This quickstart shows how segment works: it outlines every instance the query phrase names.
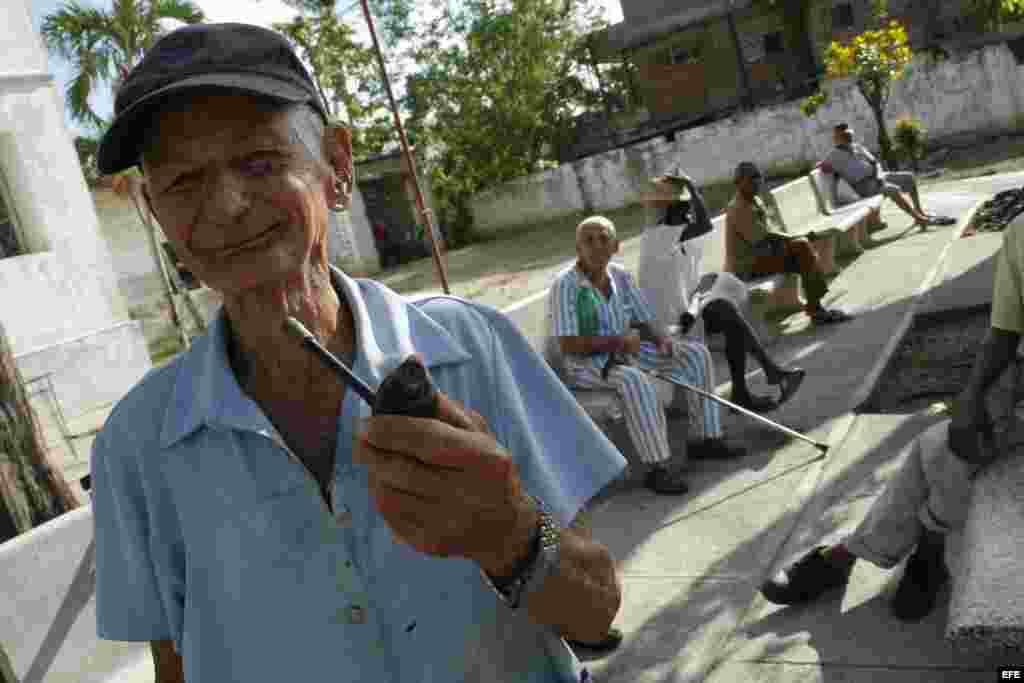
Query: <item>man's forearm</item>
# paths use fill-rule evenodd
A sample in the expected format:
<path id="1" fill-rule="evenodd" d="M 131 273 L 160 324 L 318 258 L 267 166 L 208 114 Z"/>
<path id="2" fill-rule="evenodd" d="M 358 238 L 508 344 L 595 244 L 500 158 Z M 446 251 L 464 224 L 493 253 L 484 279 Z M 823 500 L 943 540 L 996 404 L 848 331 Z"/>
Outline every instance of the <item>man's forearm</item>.
<path id="1" fill-rule="evenodd" d="M 563 353 L 587 354 L 624 352 L 625 348 L 625 336 L 576 336 L 574 337 L 561 337 L 559 343 Z"/>
<path id="2" fill-rule="evenodd" d="M 598 642 L 605 637 L 621 605 L 621 587 L 616 571 L 613 557 L 605 546 L 592 540 L 578 530 L 570 528 L 562 531 L 557 571 L 548 577 L 536 592 L 526 598 L 524 607 L 532 619 L 553 629 L 565 638 L 585 642 Z"/>
<path id="3" fill-rule="evenodd" d="M 971 400 L 981 400 L 993 383 L 1009 367 L 1010 363 L 1014 361 L 1021 334 L 992 327 L 977 359 L 964 395 Z"/>

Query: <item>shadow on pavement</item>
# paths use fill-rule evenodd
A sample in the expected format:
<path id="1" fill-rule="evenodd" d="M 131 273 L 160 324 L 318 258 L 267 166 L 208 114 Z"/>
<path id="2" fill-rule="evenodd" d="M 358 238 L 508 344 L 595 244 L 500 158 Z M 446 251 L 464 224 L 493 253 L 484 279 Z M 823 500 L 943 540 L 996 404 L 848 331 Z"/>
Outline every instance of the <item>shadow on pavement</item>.
<path id="1" fill-rule="evenodd" d="M 624 491 L 607 500 L 595 515 L 594 534 L 624 566 L 643 560 L 642 574 L 629 568 L 623 577 L 631 584 L 623 591 L 633 613 L 646 613 L 638 622 L 625 624 L 627 637 L 619 651 L 602 661 L 597 671 L 601 680 L 702 680 L 713 666 L 737 651 L 736 642 L 725 648 L 737 624 L 746 616 L 745 636 L 766 652 L 785 651 L 787 639 L 809 630 L 808 644 L 820 662 L 853 660 L 860 666 L 941 668 L 946 671 L 981 671 L 993 663 L 952 653 L 942 637 L 947 607 L 945 600 L 929 619 L 911 628 L 889 616 L 884 596 L 868 593 L 864 604 L 841 615 L 835 606 L 789 609 L 758 617 L 758 587 L 773 568 L 789 562 L 823 539 L 852 529 L 900 463 L 904 447 L 921 431 L 939 418 L 925 415 L 887 416 L 898 422 L 861 453 L 853 453 L 855 429 L 846 444 L 833 445 L 823 466 L 822 478 L 807 501 L 799 501 L 798 484 L 820 458 L 812 447 L 795 442 L 780 445 L 757 426 L 731 424 L 756 446 L 753 454 L 739 461 L 692 464 L 691 493 L 681 498 L 657 496 L 641 488 Z M 795 401 L 772 416 L 787 425 L 807 431 L 821 441 L 838 418 L 853 411 L 852 399 L 869 368 L 851 369 L 847 364 L 864 360 L 856 357 L 857 337 L 851 326 L 863 325 L 870 329 L 894 329 L 912 301 L 910 296 L 866 312 L 845 326 L 810 331 L 807 343 L 826 342 L 801 362 L 809 375 Z M 899 572 L 878 571 L 884 580 L 877 588 L 898 580 Z M 843 501 L 855 514 L 829 509 Z M 871 366 L 881 354 L 881 346 L 869 356 Z M 744 650 L 740 654 L 744 661 L 758 656 Z M 687 545 L 693 547 L 697 560 L 688 558 Z M 786 509 L 799 504 L 795 519 Z M 657 538 L 659 553 L 651 548 L 654 534 Z M 956 277 L 943 286 L 955 286 Z"/>

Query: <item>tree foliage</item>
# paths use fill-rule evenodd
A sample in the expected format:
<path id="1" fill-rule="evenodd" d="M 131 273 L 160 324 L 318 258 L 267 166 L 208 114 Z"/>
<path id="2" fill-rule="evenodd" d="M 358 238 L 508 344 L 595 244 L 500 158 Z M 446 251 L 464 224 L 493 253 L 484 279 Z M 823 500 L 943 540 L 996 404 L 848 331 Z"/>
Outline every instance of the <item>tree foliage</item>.
<path id="1" fill-rule="evenodd" d="M 44 18 L 41 29 L 43 42 L 51 52 L 69 62 L 75 71 L 66 93 L 67 106 L 73 119 L 87 126 L 102 130 L 107 124 L 91 106 L 89 100 L 99 83 L 108 82 L 116 86 L 164 32 L 162 22 L 169 20 L 190 24 L 204 22 L 204 15 L 197 5 L 189 0 L 113 0 L 112 10 L 101 10 L 70 0 Z"/>
<path id="2" fill-rule="evenodd" d="M 859 91 L 875 116 L 879 132 L 879 145 L 885 161 L 892 161 L 892 148 L 884 118 L 884 114 L 893 83 L 904 76 L 913 57 L 905 27 L 896 20 L 892 20 L 876 29 L 866 31 L 846 43 L 832 42 L 824 54 L 828 79 L 853 78 Z M 803 103 L 803 112 L 811 117 L 827 99 L 828 93 L 824 90 Z"/>
<path id="3" fill-rule="evenodd" d="M 986 30 L 997 30 L 1002 23 L 1024 19 L 1024 0 L 970 0 L 968 11 L 977 21 L 979 28 Z"/>
<path id="4" fill-rule="evenodd" d="M 328 103 L 332 116 L 344 122 L 353 131 L 353 147 L 356 157 L 379 153 L 392 134 L 376 60 L 372 50 L 356 40 L 353 29 L 336 15 L 333 1 L 305 0 L 302 5 L 315 6 L 316 14 L 299 14 L 291 22 L 274 24 L 273 28 L 289 38 L 309 68 L 323 98 Z"/>
<path id="5" fill-rule="evenodd" d="M 590 0 L 466 0 L 455 7 L 445 7 L 426 27 L 413 53 L 420 70 L 407 80 L 407 101 L 413 133 L 427 142 L 435 155 L 431 168 L 432 187 L 442 220 L 447 226 L 454 247 L 469 238 L 468 199 L 485 187 L 536 171 L 552 163 L 558 149 L 570 139 L 575 116 L 585 107 L 600 104 L 600 95 L 581 77 L 588 66 L 585 37 L 602 25 L 599 8 Z"/>

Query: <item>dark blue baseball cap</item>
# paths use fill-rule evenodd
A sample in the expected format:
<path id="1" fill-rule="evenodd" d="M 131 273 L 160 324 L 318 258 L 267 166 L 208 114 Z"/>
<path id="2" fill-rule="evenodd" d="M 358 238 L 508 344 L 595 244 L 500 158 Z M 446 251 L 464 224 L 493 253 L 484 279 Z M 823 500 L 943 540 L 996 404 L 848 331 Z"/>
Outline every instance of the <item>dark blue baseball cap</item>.
<path id="1" fill-rule="evenodd" d="M 170 97 L 191 89 L 215 89 L 263 96 L 284 103 L 310 103 L 328 121 L 328 115 L 316 85 L 286 39 L 274 31 L 253 25 L 234 23 L 192 24 L 176 30 L 157 41 L 121 85 L 115 98 L 114 121 L 101 140 L 96 159 L 100 174 L 113 174 L 139 164 L 145 135 L 154 116 Z"/>

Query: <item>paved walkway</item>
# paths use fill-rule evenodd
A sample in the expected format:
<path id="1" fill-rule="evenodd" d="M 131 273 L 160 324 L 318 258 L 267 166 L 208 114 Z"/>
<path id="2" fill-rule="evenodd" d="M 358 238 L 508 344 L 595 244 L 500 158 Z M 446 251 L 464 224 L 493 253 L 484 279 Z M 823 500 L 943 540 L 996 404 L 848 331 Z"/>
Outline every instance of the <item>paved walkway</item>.
<path id="1" fill-rule="evenodd" d="M 859 562 L 843 598 L 803 608 L 781 608 L 763 600 L 756 590 L 765 577 L 819 543 L 833 540 L 852 530 L 898 465 L 902 447 L 935 418 L 925 415 L 853 415 L 852 410 L 864 400 L 916 312 L 957 308 L 989 300 L 993 256 L 1000 246 L 1001 234 L 955 239 L 963 226 L 908 232 L 909 220 L 888 204 L 884 217 L 891 227 L 873 237 L 878 244 L 845 269 L 833 283 L 828 303 L 858 314 L 853 323 L 822 329 L 807 328 L 803 314 L 787 320 L 787 333 L 771 349 L 784 359 L 796 359 L 809 375 L 798 396 L 772 417 L 832 445 L 824 457 L 802 442 L 783 442 L 772 432 L 730 415 L 730 431 L 752 446 L 753 454 L 739 462 L 693 465 L 691 494 L 681 498 L 661 497 L 637 486 L 600 502 L 591 513 L 595 536 L 611 548 L 621 572 L 624 597 L 616 625 L 627 634 L 623 647 L 606 658 L 589 662 L 596 680 L 611 681 L 940 681 L 990 681 L 998 663 L 956 656 L 943 641 L 944 607 L 920 624 L 908 626 L 889 617 L 886 599 L 900 576 Z M 980 201 L 1000 190 L 1024 185 L 1024 175 L 1016 174 L 930 187 L 924 201 L 928 210 L 964 217 Z"/>
<path id="2" fill-rule="evenodd" d="M 615 624 L 627 634 L 623 648 L 604 659 L 587 663 L 598 681 L 881 681 L 990 681 L 996 663 L 955 657 L 943 643 L 944 610 L 909 628 L 889 617 L 885 599 L 899 575 L 859 563 L 843 599 L 799 609 L 783 609 L 763 601 L 756 592 L 764 577 L 817 543 L 832 540 L 853 528 L 897 466 L 901 449 L 932 417 L 917 415 L 854 415 L 916 311 L 949 309 L 986 301 L 991 287 L 991 258 L 1000 245 L 1000 234 L 955 240 L 962 225 L 923 232 L 907 230 L 910 221 L 888 204 L 884 216 L 891 228 L 874 235 L 876 245 L 846 268 L 834 282 L 827 302 L 858 314 L 853 323 L 822 329 L 808 328 L 805 315 L 792 316 L 771 353 L 805 368 L 810 373 L 798 397 L 771 417 L 833 445 L 825 457 L 800 442 L 785 442 L 775 433 L 732 415 L 726 418 L 729 431 L 752 446 L 752 454 L 738 463 L 701 464 L 693 469 L 691 494 L 682 498 L 660 497 L 635 487 L 602 500 L 591 513 L 595 536 L 611 548 L 623 577 L 624 601 Z M 929 187 L 925 200 L 929 210 L 961 216 L 998 190 L 1024 185 L 1024 173 Z M 38 400 L 49 442 L 66 450 L 69 479 L 87 473 L 90 436 L 72 438 L 73 454 L 46 410 L 44 397 Z M 87 432 L 105 419 L 106 410 L 71 421 L 71 433 Z M 622 260 L 635 269 L 639 239 L 623 245 Z"/>

